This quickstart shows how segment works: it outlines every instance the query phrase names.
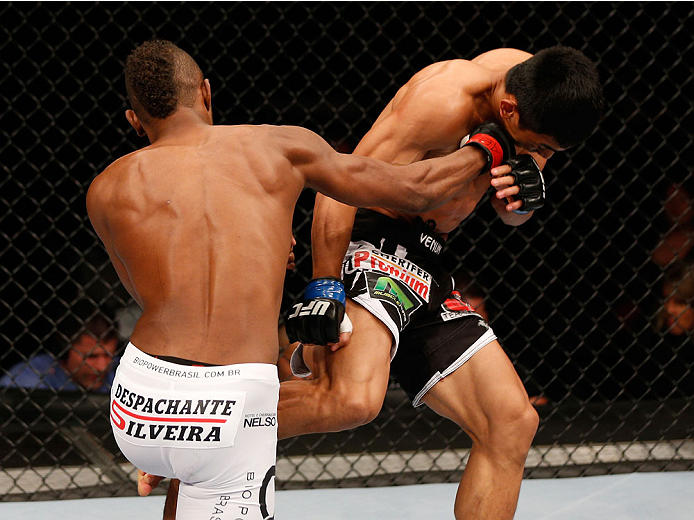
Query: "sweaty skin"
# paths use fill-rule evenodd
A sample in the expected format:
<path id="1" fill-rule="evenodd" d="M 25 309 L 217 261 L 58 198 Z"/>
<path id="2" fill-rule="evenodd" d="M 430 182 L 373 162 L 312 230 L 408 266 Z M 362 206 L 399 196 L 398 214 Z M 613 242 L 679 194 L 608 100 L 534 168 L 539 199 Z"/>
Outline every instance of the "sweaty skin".
<path id="1" fill-rule="evenodd" d="M 485 53 L 471 61 L 457 60 L 435 63 L 416 74 L 397 93 L 356 148 L 354 154 L 377 158 L 393 164 L 414 164 L 425 159 L 457 153 L 462 139 L 481 123 L 492 120 L 502 123 L 516 143 L 516 153 L 530 153 L 541 168 L 560 147 L 552 137 L 531 132 L 520 127 L 515 97 L 505 92 L 504 79 L 510 67 L 531 57 L 527 52 L 510 49 L 500 49 Z M 456 497 L 455 518 L 480 518 L 511 519 L 515 511 L 525 459 L 538 424 L 538 418 L 510 361 L 497 341 L 492 341 L 462 366 L 435 385 L 423 396 L 423 402 L 440 415 L 457 423 L 473 439 L 473 447 Z M 330 350 L 321 347 L 307 348 L 307 359 L 312 360 L 313 379 L 305 381 L 288 381 L 281 384 L 278 423 L 279 439 L 314 432 L 339 431 L 370 422 L 381 409 L 388 383 L 392 337 L 386 326 L 362 307 L 348 300 L 346 309 L 354 325 L 353 335 L 343 334 L 338 345 L 332 345 Z M 369 208 L 400 220 L 411 221 L 417 216 L 436 222 L 436 231 L 445 236 L 469 216 L 489 188 L 496 190 L 490 201 L 504 223 L 517 226 L 531 218 L 532 212 L 521 216 L 512 212 L 523 204 L 513 199 L 519 190 L 513 183 L 508 164 L 471 180 L 466 189 L 433 210 L 414 212 L 374 205 Z M 314 276 L 340 276 L 342 262 L 349 242 L 356 209 L 318 194 L 314 211 L 312 239 Z"/>
<path id="2" fill-rule="evenodd" d="M 316 134 L 298 127 L 252 126 L 213 126 L 210 81 L 201 79 L 192 107 L 179 105 L 169 117 L 159 119 L 128 109 L 126 117 L 139 136 L 147 136 L 152 144 L 115 161 L 92 182 L 86 198 L 89 217 L 126 289 L 143 310 L 131 336 L 131 342 L 149 355 L 178 357 L 211 364 L 276 363 L 278 339 L 277 327 L 287 256 L 293 244 L 291 225 L 294 206 L 301 191 L 308 186 L 351 205 L 383 204 L 412 212 L 434 207 L 451 198 L 479 174 L 486 161 L 482 152 L 470 147 L 446 158 L 398 168 L 380 161 L 337 153 Z M 160 482 L 161 477 L 138 472 L 138 493 L 146 496 Z M 175 511 L 176 481 L 172 482 L 167 518 Z"/>
<path id="3" fill-rule="evenodd" d="M 400 175 L 387 164 L 335 153 L 322 139 L 308 131 L 297 127 L 214 126 L 202 124 L 161 137 L 152 145 L 121 158 L 95 179 L 89 190 L 87 203 L 90 219 L 103 242 L 122 282 L 144 311 L 131 336 L 131 342 L 151 355 L 175 356 L 213 364 L 275 363 L 277 358 L 277 325 L 288 251 L 292 240 L 291 225 L 294 205 L 304 186 L 311 186 L 352 202 L 381 199 L 394 206 L 411 207 L 427 204 L 427 186 L 443 195 L 455 192 L 485 164 L 480 153 L 463 150 L 456 159 L 445 164 L 430 160 L 429 167 Z"/>
<path id="4" fill-rule="evenodd" d="M 355 149 L 354 154 L 377 158 L 393 164 L 408 164 L 428 158 L 445 156 L 459 149 L 461 140 L 473 129 L 483 122 L 502 117 L 496 107 L 504 97 L 503 81 L 506 73 L 511 67 L 531 57 L 529 53 L 513 49 L 498 49 L 482 54 L 471 61 L 457 60 L 436 63 L 425 68 L 416 74 L 399 90 Z M 412 213 L 377 207 L 369 208 L 395 218 L 411 221 L 419 216 L 425 221 L 432 219 L 437 223 L 436 231 L 444 237 L 469 216 L 491 185 L 498 191 L 490 202 L 504 222 L 510 225 L 519 225 L 531 218 L 532 212 L 525 215 L 514 214 L 512 210 L 521 208 L 521 201 L 506 203 L 505 199 L 517 194 L 519 188 L 510 186 L 512 179 L 506 175 L 511 169 L 503 165 L 492 172 L 497 177 L 480 176 L 472 180 L 468 188 L 434 210 L 426 212 Z M 348 245 L 356 209 L 319 195 L 316 200 L 312 233 L 314 276 L 340 276 L 341 262 Z M 516 142 L 516 153 L 530 153 L 541 168 L 559 147 L 552 137 L 539 135 L 519 128 L 517 111 L 508 115 L 508 107 L 501 106 L 510 121 L 507 128 Z"/>

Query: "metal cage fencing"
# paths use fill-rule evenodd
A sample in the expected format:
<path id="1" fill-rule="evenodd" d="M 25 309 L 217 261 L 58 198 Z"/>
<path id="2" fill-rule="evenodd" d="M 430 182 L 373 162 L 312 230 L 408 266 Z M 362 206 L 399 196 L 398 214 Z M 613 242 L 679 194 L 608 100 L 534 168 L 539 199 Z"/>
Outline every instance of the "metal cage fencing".
<path id="1" fill-rule="evenodd" d="M 298 124 L 318 132 L 340 150 L 350 152 L 394 93 L 414 72 L 435 61 L 471 57 L 497 47 L 516 47 L 532 52 L 559 43 L 580 49 L 598 64 L 608 103 L 600 128 L 583 144 L 551 160 L 546 170 L 549 203 L 528 223 L 512 230 L 497 221 L 486 202 L 449 238 L 444 261 L 468 292 L 483 293 L 492 325 L 537 404 L 542 421 L 526 466 L 528 477 L 573 475 L 642 470 L 692 469 L 694 457 L 692 400 L 694 347 L 686 320 L 693 305 L 686 288 L 693 255 L 692 92 L 694 9 L 691 3 L 447 3 L 284 3 L 7 3 L 0 6 L 2 126 L 0 200 L 1 376 L 10 376 L 12 367 L 41 354 L 52 360 L 66 356 L 81 326 L 99 313 L 124 337 L 136 314 L 87 220 L 84 201 L 89 181 L 114 159 L 142 145 L 124 121 L 123 61 L 136 44 L 156 36 L 176 42 L 196 59 L 213 85 L 217 123 Z M 38 389 L 0 387 L 0 487 L 3 500 L 80 497 L 134 493 L 131 471 L 109 433 L 106 395 L 67 387 Z M 304 436 L 279 443 L 278 488 L 391 484 L 459 480 L 471 442 L 457 426 L 425 409 L 412 409 L 400 389 L 391 387 L 379 417 L 369 425 L 337 434 Z M 298 268 L 287 277 L 285 307 L 300 295 L 310 275 L 310 229 L 313 193 L 302 194 L 294 216 Z"/>

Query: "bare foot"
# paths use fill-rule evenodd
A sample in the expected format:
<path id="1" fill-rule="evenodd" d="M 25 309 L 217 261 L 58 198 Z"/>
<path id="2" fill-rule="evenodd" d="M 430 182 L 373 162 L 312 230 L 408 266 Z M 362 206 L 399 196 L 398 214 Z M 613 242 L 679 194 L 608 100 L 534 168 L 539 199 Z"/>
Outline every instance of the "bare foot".
<path id="1" fill-rule="evenodd" d="M 156 488 L 163 478 L 163 477 L 152 475 L 144 472 L 138 469 L 138 494 L 141 496 L 147 496 L 151 493 L 154 488 Z"/>

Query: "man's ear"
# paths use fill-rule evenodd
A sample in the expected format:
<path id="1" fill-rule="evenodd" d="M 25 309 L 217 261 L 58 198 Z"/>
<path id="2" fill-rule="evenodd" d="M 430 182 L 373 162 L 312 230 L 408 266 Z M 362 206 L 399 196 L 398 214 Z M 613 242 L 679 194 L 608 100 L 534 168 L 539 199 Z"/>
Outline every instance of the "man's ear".
<path id="1" fill-rule="evenodd" d="M 212 99 L 211 88 L 210 84 L 209 79 L 204 79 L 203 83 L 201 87 L 204 105 L 206 110 L 209 114 L 211 120 L 212 114 Z"/>
<path id="2" fill-rule="evenodd" d="M 513 120 L 517 121 L 519 119 L 517 102 L 514 96 L 509 97 L 511 98 L 503 98 L 500 103 L 499 115 L 503 119 L 509 120 Z"/>
<path id="3" fill-rule="evenodd" d="M 128 109 L 125 113 L 126 118 L 130 125 L 134 128 L 137 133 L 138 137 L 145 137 L 146 133 L 134 110 Z"/>

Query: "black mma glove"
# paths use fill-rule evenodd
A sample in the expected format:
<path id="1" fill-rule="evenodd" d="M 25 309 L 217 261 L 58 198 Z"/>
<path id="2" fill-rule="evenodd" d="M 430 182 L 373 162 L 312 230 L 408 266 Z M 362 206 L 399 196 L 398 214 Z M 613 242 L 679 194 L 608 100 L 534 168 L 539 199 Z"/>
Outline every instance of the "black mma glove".
<path id="1" fill-rule="evenodd" d="M 467 140 L 462 142 L 460 147 L 467 146 L 475 146 L 483 150 L 487 156 L 487 165 L 481 170 L 480 174 L 488 172 L 493 168 L 505 163 L 511 155 L 515 153 L 515 146 L 512 138 L 500 124 L 494 121 L 484 123 L 472 130 Z"/>
<path id="2" fill-rule="evenodd" d="M 514 211 L 514 213 L 521 214 L 525 214 L 543 207 L 545 202 L 545 186 L 543 176 L 540 169 L 532 156 L 526 154 L 522 154 L 511 158 L 506 162 L 513 168 L 510 174 L 514 179 L 514 185 L 518 186 L 521 191 L 514 197 L 518 200 L 522 200 L 523 204 L 520 209 Z"/>
<path id="3" fill-rule="evenodd" d="M 339 279 L 331 277 L 313 279 L 306 288 L 303 303 L 294 304 L 285 324 L 287 336 L 292 343 L 298 341 L 305 344 L 326 345 L 330 343 L 338 343 L 341 332 L 352 332 L 351 323 L 345 312 L 346 297 L 343 283 Z"/>

